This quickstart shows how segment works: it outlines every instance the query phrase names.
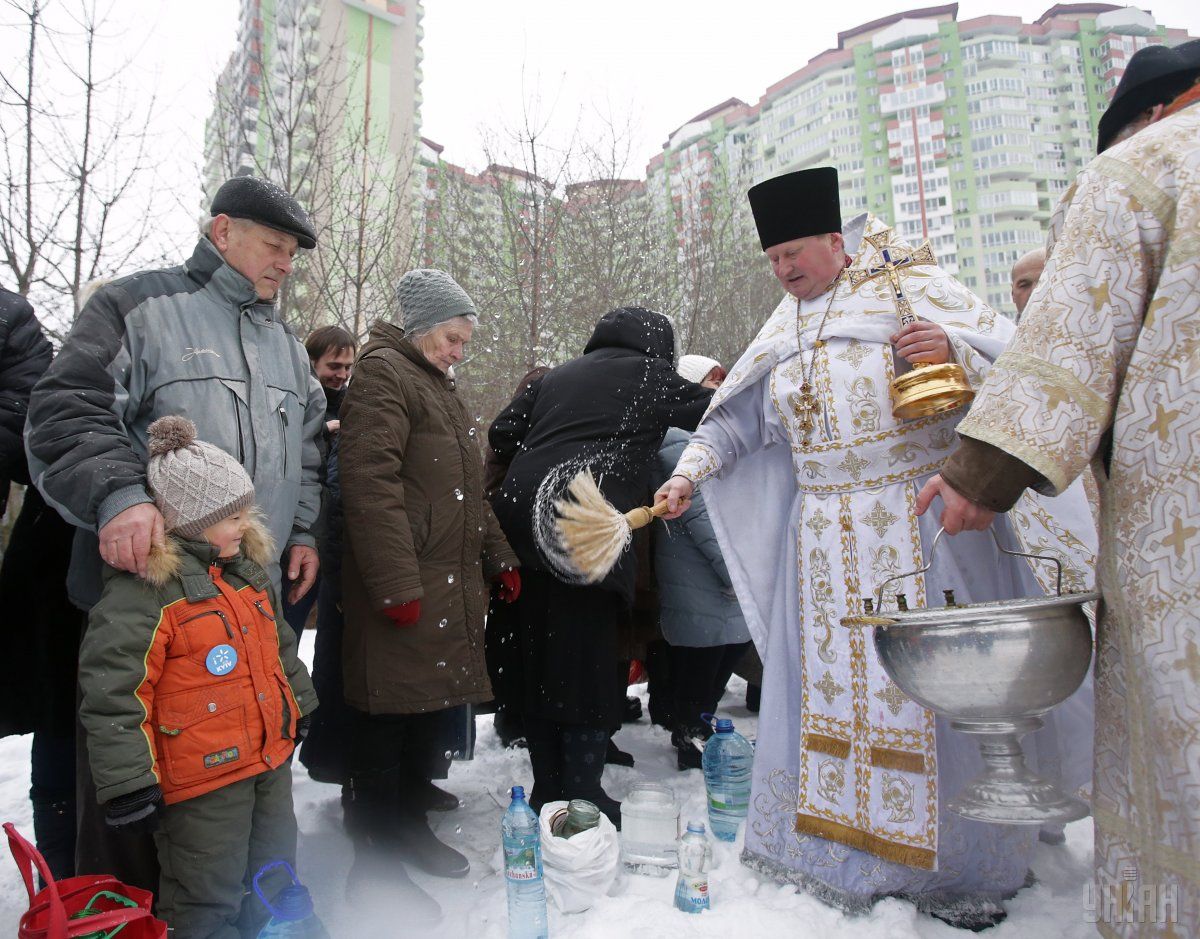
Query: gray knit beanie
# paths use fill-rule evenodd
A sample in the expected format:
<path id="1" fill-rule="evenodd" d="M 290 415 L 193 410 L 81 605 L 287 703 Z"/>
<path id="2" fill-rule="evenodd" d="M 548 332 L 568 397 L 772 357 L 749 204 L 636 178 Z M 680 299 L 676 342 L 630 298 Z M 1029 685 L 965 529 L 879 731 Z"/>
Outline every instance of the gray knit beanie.
<path id="1" fill-rule="evenodd" d="M 235 458 L 214 445 L 196 440 L 196 426 L 183 416 L 166 416 L 155 421 L 148 427 L 150 455 L 147 466 L 148 486 L 157 506 L 163 515 L 166 529 L 189 539 L 199 538 L 206 529 L 225 518 L 252 505 L 254 501 L 254 486 L 249 476 Z"/>
<path id="2" fill-rule="evenodd" d="M 447 273 L 434 269 L 416 269 L 406 273 L 397 284 L 396 293 L 401 325 L 408 335 L 424 333 L 441 323 L 459 316 L 477 316 L 475 305 L 460 285 Z"/>

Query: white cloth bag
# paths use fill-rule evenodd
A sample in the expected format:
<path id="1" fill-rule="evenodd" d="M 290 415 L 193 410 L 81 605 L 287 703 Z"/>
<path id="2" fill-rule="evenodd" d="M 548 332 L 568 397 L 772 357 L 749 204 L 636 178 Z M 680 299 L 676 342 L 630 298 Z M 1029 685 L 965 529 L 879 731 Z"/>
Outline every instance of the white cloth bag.
<path id="1" fill-rule="evenodd" d="M 598 827 L 579 833 L 568 839 L 555 836 L 551 831 L 550 820 L 557 811 L 566 808 L 567 801 L 547 802 L 543 807 L 539 819 L 544 878 L 549 898 L 562 913 L 582 912 L 608 893 L 619 872 L 620 851 L 617 830 L 608 817 L 601 813 Z"/>

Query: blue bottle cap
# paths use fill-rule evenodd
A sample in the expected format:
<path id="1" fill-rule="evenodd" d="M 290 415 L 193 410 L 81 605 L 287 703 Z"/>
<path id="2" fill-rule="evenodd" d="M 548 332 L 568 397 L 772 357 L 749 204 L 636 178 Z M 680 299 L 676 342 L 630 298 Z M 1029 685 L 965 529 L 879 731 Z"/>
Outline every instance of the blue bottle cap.
<path id="1" fill-rule="evenodd" d="M 734 725 L 731 719 L 725 718 L 719 718 L 716 722 L 716 727 L 715 729 L 717 733 L 731 733 L 734 729 Z"/>
<path id="2" fill-rule="evenodd" d="M 274 917 L 281 921 L 302 921 L 313 915 L 313 906 L 310 894 L 306 887 L 299 885 L 292 885 L 283 888 L 275 897 L 271 905 L 271 911 Z"/>
<path id="3" fill-rule="evenodd" d="M 687 827 L 687 831 L 692 833 L 703 834 L 707 831 L 703 822 L 689 821 Z"/>
<path id="4" fill-rule="evenodd" d="M 525 792 L 523 786 L 512 786 L 511 793 L 511 799 L 514 801 L 525 799 Z"/>

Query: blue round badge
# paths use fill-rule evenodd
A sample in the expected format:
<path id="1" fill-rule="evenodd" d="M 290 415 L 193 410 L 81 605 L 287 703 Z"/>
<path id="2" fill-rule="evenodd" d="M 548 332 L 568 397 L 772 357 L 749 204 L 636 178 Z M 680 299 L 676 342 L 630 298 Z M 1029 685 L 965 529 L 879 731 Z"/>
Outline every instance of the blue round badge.
<path id="1" fill-rule="evenodd" d="M 206 668 L 213 676 L 222 676 L 232 671 L 237 666 L 238 658 L 236 650 L 228 644 L 219 644 L 208 651 L 206 658 Z"/>

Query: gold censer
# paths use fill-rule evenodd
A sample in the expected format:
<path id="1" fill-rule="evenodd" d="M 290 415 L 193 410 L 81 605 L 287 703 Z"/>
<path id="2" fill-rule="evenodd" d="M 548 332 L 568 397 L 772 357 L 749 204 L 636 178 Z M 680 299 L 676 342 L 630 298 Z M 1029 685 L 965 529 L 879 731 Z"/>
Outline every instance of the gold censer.
<path id="1" fill-rule="evenodd" d="M 891 386 L 894 417 L 899 420 L 916 419 L 956 409 L 970 402 L 975 394 L 961 365 L 951 362 L 939 364 L 916 363 L 910 371 L 895 378 Z M 865 238 L 877 250 L 882 260 L 879 266 L 872 268 L 852 268 L 847 271 L 852 288 L 875 277 L 886 277 L 891 289 L 901 327 L 914 323 L 917 319 L 904 292 L 901 277 L 904 268 L 919 264 L 936 265 L 936 257 L 928 241 L 910 253 L 897 256 L 892 246 L 888 244 L 891 229 Z"/>

